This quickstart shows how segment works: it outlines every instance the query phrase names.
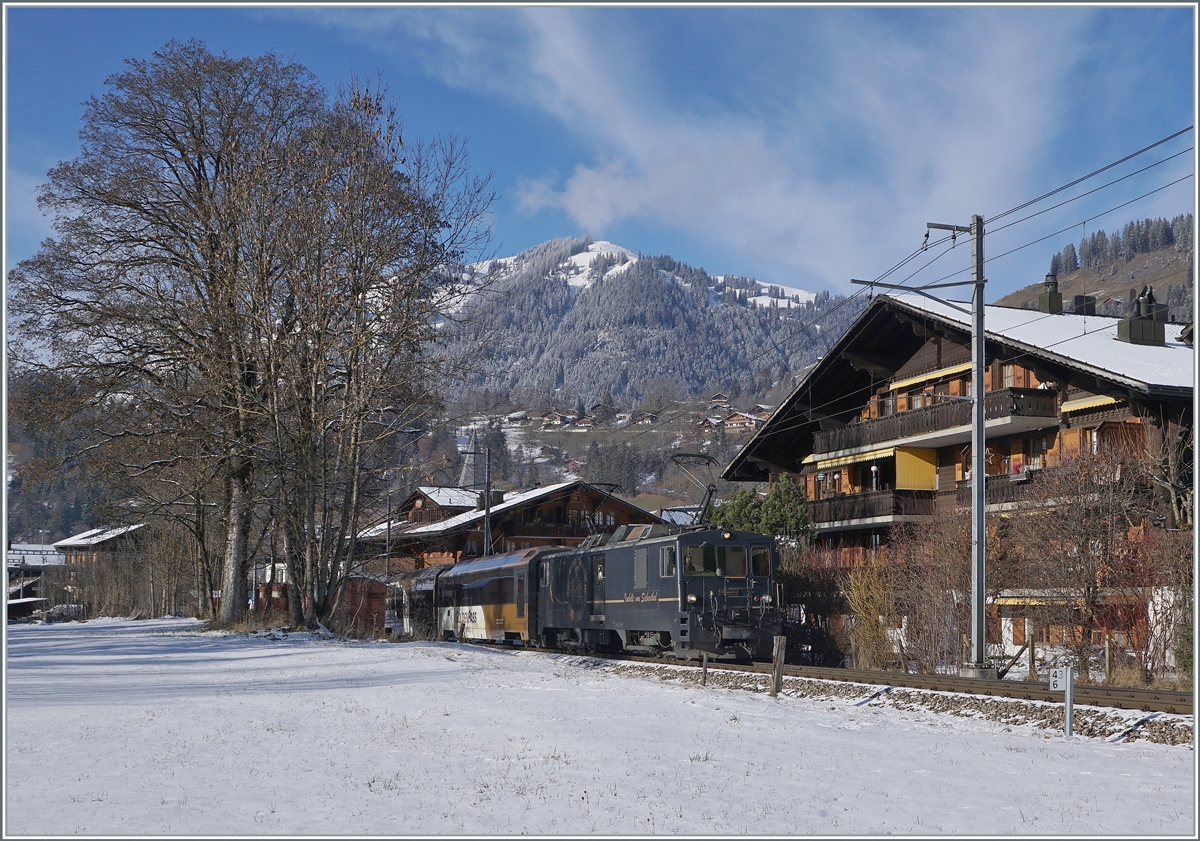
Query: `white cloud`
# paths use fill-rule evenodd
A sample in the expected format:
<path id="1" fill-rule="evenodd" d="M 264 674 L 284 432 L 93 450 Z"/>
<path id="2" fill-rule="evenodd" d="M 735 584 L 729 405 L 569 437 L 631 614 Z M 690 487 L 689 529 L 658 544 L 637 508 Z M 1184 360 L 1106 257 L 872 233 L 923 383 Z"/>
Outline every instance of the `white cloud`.
<path id="1" fill-rule="evenodd" d="M 639 100 L 636 89 L 615 86 L 607 55 L 565 15 L 551 17 L 529 12 L 536 33 L 529 59 L 530 72 L 546 80 L 543 107 L 593 134 L 608 153 L 601 163 L 580 165 L 560 186 L 547 181 L 530 183 L 522 198 L 526 208 L 557 207 L 596 235 L 623 219 L 654 220 L 762 257 L 782 271 L 801 271 L 832 285 L 843 285 L 850 274 L 878 270 L 919 241 L 928 214 L 962 217 L 1018 199 L 1027 168 L 1061 107 L 1054 92 L 1072 57 L 1059 46 L 1071 39 L 1059 26 L 1034 30 L 996 18 L 983 27 L 977 14 L 940 34 L 944 49 L 898 39 L 879 29 L 825 32 L 828 88 L 803 87 L 797 97 L 797 112 L 806 114 L 777 133 L 754 121 L 735 122 L 716 113 L 700 118 Z M 823 160 L 816 137 L 832 133 L 866 149 L 869 159 L 844 168 Z M 806 125 L 815 116 L 821 125 Z"/>
<path id="2" fill-rule="evenodd" d="M 845 288 L 848 277 L 876 274 L 920 243 L 927 221 L 968 222 L 972 213 L 996 213 L 1044 189 L 1045 154 L 1069 115 L 1067 78 L 1086 50 L 1092 11 L 1041 9 L 954 9 L 918 12 L 904 19 L 865 13 L 778 17 L 797 27 L 793 39 L 809 60 L 802 70 L 788 56 L 768 57 L 760 89 L 746 89 L 743 101 L 701 114 L 673 100 L 636 40 L 612 25 L 598 31 L 598 10 L 530 8 L 503 15 L 450 10 L 387 18 L 422 44 L 427 70 L 449 85 L 508 97 L 552 115 L 592 145 L 595 159 L 579 163 L 566 178 L 532 174 L 519 185 L 519 203 L 528 211 L 557 208 L 595 237 L 623 222 L 652 222 L 748 255 L 784 275 L 778 279 Z M 792 88 L 790 117 L 766 109 Z"/>

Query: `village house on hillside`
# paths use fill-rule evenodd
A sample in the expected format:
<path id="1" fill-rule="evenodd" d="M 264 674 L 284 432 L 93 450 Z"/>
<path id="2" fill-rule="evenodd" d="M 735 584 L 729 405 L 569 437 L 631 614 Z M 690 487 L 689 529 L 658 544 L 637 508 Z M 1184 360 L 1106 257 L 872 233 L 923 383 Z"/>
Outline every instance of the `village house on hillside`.
<path id="1" fill-rule="evenodd" d="M 490 512 L 491 554 L 547 545 L 576 546 L 591 533 L 610 532 L 622 525 L 662 523 L 661 518 L 585 482 L 572 481 L 521 492 L 494 491 Z M 422 524 L 408 520 L 392 523 L 390 539 L 393 561 L 388 565 L 393 572 L 451 563 L 484 556 L 484 500 L 478 495 L 469 511 Z M 363 531 L 358 535 L 359 557 L 383 556 L 389 536 L 386 521 Z"/>
<path id="2" fill-rule="evenodd" d="M 818 546 L 830 564 L 847 568 L 875 557 L 897 523 L 930 521 L 939 513 L 966 510 L 970 506 L 971 390 L 970 315 L 913 294 L 876 297 L 830 351 L 807 374 L 772 417 L 739 451 L 722 474 L 726 480 L 762 482 L 786 473 L 804 485 Z M 1163 452 L 1164 442 L 1191 442 L 1194 362 L 1190 325 L 1167 323 L 1160 312 L 1135 313 L 1126 319 L 1062 312 L 1061 299 L 1044 293 L 1042 312 L 995 306 L 985 307 L 986 512 L 1010 514 L 1038 493 L 1042 471 L 1052 471 L 1068 457 L 1101 451 L 1115 442 L 1136 442 L 1148 454 Z M 1000 601 L 1010 617 L 1020 610 L 1021 597 L 1013 593 Z M 1021 642 L 1021 626 L 1009 623 L 1005 643 Z M 1185 485 L 1191 484 L 1191 450 L 1187 446 Z"/>

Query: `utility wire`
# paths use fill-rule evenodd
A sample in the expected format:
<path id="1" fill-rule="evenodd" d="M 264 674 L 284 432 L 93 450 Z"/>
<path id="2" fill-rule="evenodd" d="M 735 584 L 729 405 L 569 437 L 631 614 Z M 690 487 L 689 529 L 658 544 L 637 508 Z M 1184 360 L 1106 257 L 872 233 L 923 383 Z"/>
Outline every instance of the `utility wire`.
<path id="1" fill-rule="evenodd" d="M 1030 206 L 1117 166 L 1192 130 L 1194 126 L 1188 126 L 1160 140 L 1071 182 L 1048 192 L 1038 197 L 991 217 L 992 222 Z"/>
<path id="2" fill-rule="evenodd" d="M 1134 176 L 1142 173 L 1182 155 L 1192 151 L 1194 147 L 1190 147 L 1180 152 L 1140 169 L 1079 195 L 1009 223 L 996 228 L 989 228 L 986 233 L 991 234 L 1008 228 L 1030 219 L 1078 200 Z"/>
<path id="3" fill-rule="evenodd" d="M 1141 200 L 1181 182 L 1193 177 L 1190 173 L 1182 177 L 1108 209 L 1047 235 L 1025 243 L 1009 250 L 985 259 L 985 264 L 989 263 L 1033 245 L 1064 233 Z M 970 271 L 972 267 L 967 267 L 931 281 L 931 283 L 938 283 Z"/>

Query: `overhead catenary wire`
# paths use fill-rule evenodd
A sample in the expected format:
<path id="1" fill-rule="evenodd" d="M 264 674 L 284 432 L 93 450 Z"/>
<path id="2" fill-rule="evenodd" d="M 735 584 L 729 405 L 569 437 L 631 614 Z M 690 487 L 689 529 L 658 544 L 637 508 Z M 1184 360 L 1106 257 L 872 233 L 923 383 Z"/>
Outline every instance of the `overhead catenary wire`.
<path id="1" fill-rule="evenodd" d="M 995 221 L 1013 213 L 1024 209 L 1085 181 L 1168 142 L 1192 130 L 1194 126 L 1190 125 L 1118 160 L 1104 166 L 1090 173 L 1005 211 L 990 217 L 990 221 Z"/>

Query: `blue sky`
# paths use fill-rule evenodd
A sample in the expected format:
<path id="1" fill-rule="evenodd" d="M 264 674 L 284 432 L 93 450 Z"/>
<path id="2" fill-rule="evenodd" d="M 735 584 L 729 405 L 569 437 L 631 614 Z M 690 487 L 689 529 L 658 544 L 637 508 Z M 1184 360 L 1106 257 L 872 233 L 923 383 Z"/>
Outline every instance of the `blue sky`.
<path id="1" fill-rule="evenodd" d="M 383 78 L 399 106 L 410 138 L 452 132 L 466 139 L 475 171 L 494 174 L 493 247 L 501 257 L 557 236 L 589 234 L 647 254 L 667 254 L 715 274 L 734 273 L 814 291 L 850 291 L 849 278 L 876 278 L 919 245 L 929 221 L 967 225 L 974 212 L 990 218 L 1195 123 L 1195 13 L 1192 7 L 1072 7 L 514 7 L 306 6 L 238 7 L 5 7 L 5 264 L 9 269 L 54 231 L 35 206 L 34 191 L 52 165 L 76 154 L 82 104 L 128 58 L 147 58 L 170 39 L 199 38 L 213 51 L 239 56 L 274 52 L 309 67 L 329 90 L 356 75 Z M 1133 218 L 1184 214 L 1195 207 L 1193 131 L 1026 212 L 1038 210 L 1181 151 L 1185 155 L 987 238 L 989 301 L 1042 278 L 1054 251 L 1102 227 L 1110 232 Z M 961 245 L 915 278 L 931 280 L 969 265 L 969 248 Z M 1107 215 L 1100 213 L 1179 179 L 1183 180 Z M 1069 231 L 1006 256 L 998 255 L 1064 228 Z"/>

